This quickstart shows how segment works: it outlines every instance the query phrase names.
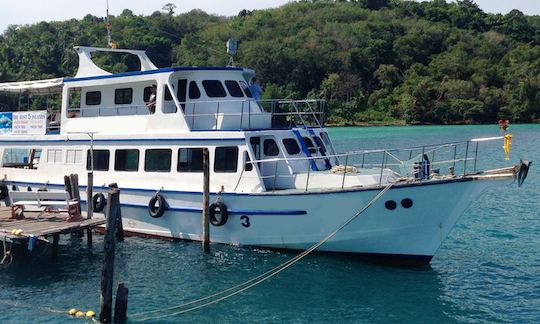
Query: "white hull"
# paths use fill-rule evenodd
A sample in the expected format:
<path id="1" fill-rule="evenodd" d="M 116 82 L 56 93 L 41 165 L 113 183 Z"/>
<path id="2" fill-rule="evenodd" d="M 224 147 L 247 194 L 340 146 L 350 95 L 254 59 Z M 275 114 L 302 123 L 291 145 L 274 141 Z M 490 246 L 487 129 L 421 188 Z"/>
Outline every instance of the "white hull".
<path id="1" fill-rule="evenodd" d="M 474 199 L 478 197 L 488 186 L 501 181 L 467 179 L 436 181 L 419 184 L 397 185 L 385 193 L 383 197 L 330 240 L 317 250 L 323 251 L 390 255 L 415 258 L 428 262 L 436 252 L 455 224 L 459 217 Z M 348 191 L 299 193 L 295 194 L 276 193 L 246 194 L 224 194 L 220 197 L 230 211 L 229 220 L 224 226 L 218 227 L 211 226 L 210 237 L 212 242 L 236 245 L 245 245 L 284 249 L 305 249 L 318 242 L 365 206 L 380 190 L 358 189 Z M 161 218 L 153 218 L 148 215 L 147 204 L 154 192 L 140 189 L 122 189 L 121 198 L 124 230 L 134 233 L 177 239 L 201 240 L 201 195 L 197 193 L 175 192 L 161 192 L 170 207 Z M 385 202 L 390 200 L 397 202 L 397 208 L 391 211 L 385 207 Z M 401 200 L 410 198 L 414 205 L 409 208 L 401 207 Z M 210 201 L 215 201 L 217 196 L 213 194 Z M 21 186 L 30 184 L 16 183 Z"/>

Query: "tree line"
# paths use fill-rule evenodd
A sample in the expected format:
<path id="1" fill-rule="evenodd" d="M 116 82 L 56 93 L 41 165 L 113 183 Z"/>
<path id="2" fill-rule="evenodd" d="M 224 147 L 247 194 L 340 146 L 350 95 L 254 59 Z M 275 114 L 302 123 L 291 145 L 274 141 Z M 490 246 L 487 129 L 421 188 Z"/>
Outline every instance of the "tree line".
<path id="1" fill-rule="evenodd" d="M 275 9 L 244 11 L 233 17 L 211 15 L 199 10 L 177 15 L 171 9 L 164 13 L 157 11 L 148 16 L 135 15 L 128 9 L 111 19 L 113 39 L 121 48 L 146 49 L 150 58 L 160 67 L 173 66 L 204 66 L 225 65 L 230 61 L 224 46 L 229 38 L 239 39 L 239 51 L 235 59 L 237 65 L 254 69 L 263 84 L 265 98 L 325 98 L 328 102 L 330 124 L 389 123 L 429 124 L 490 123 L 502 118 L 518 122 L 538 122 L 540 118 L 540 16 L 526 16 L 516 9 L 505 15 L 484 13 L 472 0 L 460 0 L 450 3 L 440 0 L 426 2 L 391 0 L 311 0 L 294 2 Z M 9 27 L 0 37 L 0 82 L 49 78 L 73 75 L 77 67 L 77 57 L 72 47 L 76 45 L 107 46 L 105 18 L 88 15 L 82 19 Z M 137 60 L 128 55 L 101 55 L 95 57 L 99 65 L 115 73 L 138 69 Z"/>

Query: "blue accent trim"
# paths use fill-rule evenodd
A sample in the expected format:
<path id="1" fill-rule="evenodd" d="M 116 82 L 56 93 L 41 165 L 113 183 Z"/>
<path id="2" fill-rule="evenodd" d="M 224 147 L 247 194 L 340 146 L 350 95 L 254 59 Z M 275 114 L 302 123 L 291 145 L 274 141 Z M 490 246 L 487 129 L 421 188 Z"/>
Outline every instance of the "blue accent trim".
<path id="1" fill-rule="evenodd" d="M 317 136 L 313 130 L 313 128 L 308 128 L 308 132 L 314 139 L 314 137 L 319 137 L 319 140 L 323 141 L 322 140 L 320 137 L 321 136 Z M 326 170 L 330 170 L 332 167 L 332 166 L 328 158 L 327 158 L 323 160 L 325 161 Z M 319 151 L 322 156 L 326 156 L 326 155 L 323 148 L 319 148 Z"/>
<path id="2" fill-rule="evenodd" d="M 293 133 L 297 138 L 300 144 L 301 148 L 304 153 L 308 158 L 312 156 L 311 155 L 308 148 L 305 143 L 303 138 L 299 132 L 298 130 L 294 129 L 292 131 Z M 310 162 L 311 169 L 314 171 L 318 171 L 317 165 L 316 165 L 315 161 L 311 159 Z"/>
<path id="3" fill-rule="evenodd" d="M 426 186 L 474 181 L 476 179 L 470 178 L 459 178 L 457 179 L 438 180 L 434 181 L 409 183 L 401 184 L 396 184 L 390 189 L 393 190 L 415 187 Z M 383 187 L 375 187 L 367 188 L 362 187 L 353 189 L 330 191 L 310 192 L 306 192 L 302 190 L 294 193 L 290 193 L 290 196 L 309 195 L 327 195 L 349 193 L 353 192 L 374 191 L 379 191 L 383 189 Z M 245 193 L 223 192 L 221 196 L 257 196 L 262 197 L 275 196 L 279 196 L 283 197 L 283 194 L 267 192 L 269 193 Z M 10 181 L 3 182 L 8 185 L 29 186 L 38 187 L 45 187 L 45 183 Z M 202 192 L 201 192 L 166 190 L 162 190 L 159 192 L 166 194 L 168 193 L 173 194 L 198 195 L 202 195 Z M 121 187 L 122 191 L 154 193 L 158 191 L 154 189 L 127 188 Z M 64 184 L 47 184 L 47 187 L 64 188 Z M 108 190 L 108 187 L 102 186 L 94 186 L 94 189 Z M 87 188 L 84 185 L 80 185 L 81 190 Z M 212 195 L 217 195 L 217 193 L 209 193 Z"/>
<path id="4" fill-rule="evenodd" d="M 64 83 L 83 81 L 95 80 L 125 77 L 143 75 L 147 75 L 163 73 L 167 73 L 181 71 L 243 71 L 243 68 L 231 67 L 171 67 L 167 68 L 162 68 L 154 70 L 126 72 L 122 73 L 107 75 L 103 75 L 87 77 L 75 78 L 64 78 Z"/>
<path id="5" fill-rule="evenodd" d="M 166 143 L 175 142 L 198 141 L 217 141 L 245 141 L 245 138 L 161 138 L 157 138 L 153 139 L 149 138 L 145 138 L 143 139 L 95 139 L 94 143 L 126 142 L 168 142 Z M 0 140 L 0 143 L 28 143 L 32 144 L 47 143 L 90 143 L 89 139 L 57 139 L 53 140 Z"/>

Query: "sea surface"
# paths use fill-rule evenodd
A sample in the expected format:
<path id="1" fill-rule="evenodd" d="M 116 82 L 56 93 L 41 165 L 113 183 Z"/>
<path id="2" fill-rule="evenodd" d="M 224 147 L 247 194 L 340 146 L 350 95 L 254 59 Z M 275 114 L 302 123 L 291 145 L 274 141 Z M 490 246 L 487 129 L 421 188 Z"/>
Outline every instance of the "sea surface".
<path id="1" fill-rule="evenodd" d="M 540 148 L 540 125 L 511 125 L 510 131 L 514 136 L 510 162 L 517 162 L 521 158 L 535 161 L 524 186 L 506 185 L 490 190 L 470 206 L 442 246 L 428 267 L 400 267 L 370 263 L 351 256 L 324 254 L 310 255 L 292 267 L 252 289 L 216 304 L 191 312 L 152 320 L 148 322 L 183 323 L 328 323 L 491 323 L 495 322 L 540 323 Z M 124 282 L 129 289 L 129 313 L 131 323 L 150 317 L 171 314 L 166 309 L 230 287 L 254 277 L 295 256 L 298 252 L 271 251 L 266 249 L 212 245 L 210 254 L 202 255 L 199 243 L 129 238 L 118 246 L 116 261 L 115 283 Z M 99 312 L 99 287 L 104 237 L 97 235 L 93 247 L 87 247 L 85 239 L 73 237 L 62 240 L 59 254 L 55 259 L 49 255 L 17 260 L 9 268 L 0 270 L 0 323 L 83 323 L 89 320 L 71 318 L 64 313 L 72 307 Z M 466 140 L 472 138 L 500 135 L 497 125 L 487 126 L 442 126 L 335 128 L 328 130 L 339 151 L 384 147 L 388 148 Z M 478 167 L 495 167 L 505 163 L 501 141 L 480 146 Z"/>

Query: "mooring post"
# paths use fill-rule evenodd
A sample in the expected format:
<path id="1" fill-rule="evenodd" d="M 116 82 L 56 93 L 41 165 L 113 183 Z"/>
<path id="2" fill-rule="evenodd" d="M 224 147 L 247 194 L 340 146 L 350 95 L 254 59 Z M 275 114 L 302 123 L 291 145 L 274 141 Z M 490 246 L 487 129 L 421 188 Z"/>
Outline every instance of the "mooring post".
<path id="1" fill-rule="evenodd" d="M 78 174 L 72 174 L 70 175 L 71 191 L 72 195 L 72 199 L 76 199 L 78 201 L 79 211 L 81 210 L 80 197 L 79 185 L 78 178 Z"/>
<path id="2" fill-rule="evenodd" d="M 53 255 L 56 256 L 58 252 L 59 240 L 59 236 L 60 235 L 57 234 L 53 235 Z"/>
<path id="3" fill-rule="evenodd" d="M 89 172 L 88 172 L 86 196 L 87 196 L 87 219 L 92 219 L 93 215 L 93 183 L 93 172 L 91 171 Z M 88 227 L 87 232 L 87 241 L 88 245 L 92 245 L 92 229 Z"/>
<path id="4" fill-rule="evenodd" d="M 128 294 L 129 290 L 122 282 L 118 286 L 115 303 L 114 316 L 114 323 L 125 323 L 127 319 Z"/>
<path id="5" fill-rule="evenodd" d="M 108 203 L 106 209 L 107 222 L 104 243 L 104 253 L 101 277 L 100 298 L 100 310 L 99 321 L 105 323 L 110 323 L 112 319 L 112 302 L 113 282 L 115 247 L 115 234 L 117 227 L 117 221 L 118 219 L 116 214 L 118 210 L 119 200 L 119 189 L 115 188 L 108 189 Z"/>
<path id="6" fill-rule="evenodd" d="M 202 199 L 203 203 L 202 222 L 202 248 L 204 253 L 209 253 L 210 248 L 209 243 L 209 189 L 210 173 L 209 151 L 206 147 L 203 150 L 203 195 Z"/>
<path id="7" fill-rule="evenodd" d="M 69 194 L 71 200 L 72 199 L 73 199 L 72 189 L 71 185 L 70 176 L 66 175 L 65 177 L 64 175 L 64 183 L 66 192 Z"/>
<path id="8" fill-rule="evenodd" d="M 117 219 L 117 224 L 116 239 L 120 242 L 124 240 L 124 233 L 123 229 L 122 216 L 120 202 L 120 191 L 118 186 L 117 183 L 111 183 L 110 185 L 109 183 L 109 188 L 114 188 L 119 190 L 118 193 L 118 198 L 119 202 L 117 205 L 117 213 L 116 211 Z"/>

